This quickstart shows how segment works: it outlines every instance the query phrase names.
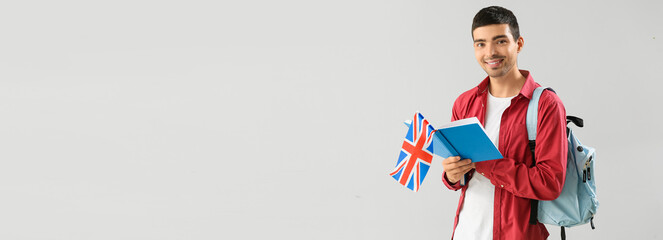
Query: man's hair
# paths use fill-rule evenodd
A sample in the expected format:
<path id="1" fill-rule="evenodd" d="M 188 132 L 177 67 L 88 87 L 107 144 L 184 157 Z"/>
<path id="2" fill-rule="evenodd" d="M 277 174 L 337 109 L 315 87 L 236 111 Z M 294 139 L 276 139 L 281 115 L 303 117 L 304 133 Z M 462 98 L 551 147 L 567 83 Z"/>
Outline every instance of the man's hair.
<path id="1" fill-rule="evenodd" d="M 520 37 L 518 24 L 515 15 L 509 10 L 505 8 L 498 6 L 492 6 L 481 9 L 476 15 L 473 20 L 471 33 L 473 38 L 473 31 L 477 28 L 488 25 L 497 24 L 508 24 L 512 34 L 515 41 Z"/>

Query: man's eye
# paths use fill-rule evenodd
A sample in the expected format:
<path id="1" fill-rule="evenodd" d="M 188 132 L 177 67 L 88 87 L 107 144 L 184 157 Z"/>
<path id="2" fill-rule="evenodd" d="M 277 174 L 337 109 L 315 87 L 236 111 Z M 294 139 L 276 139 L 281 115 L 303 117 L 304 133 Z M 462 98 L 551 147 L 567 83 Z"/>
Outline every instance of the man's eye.
<path id="1" fill-rule="evenodd" d="M 497 42 L 500 44 L 504 44 L 508 41 L 504 40 L 501 40 Z"/>
<path id="2" fill-rule="evenodd" d="M 479 43 L 478 42 L 477 47 L 482 47 L 486 44 L 482 43 Z"/>

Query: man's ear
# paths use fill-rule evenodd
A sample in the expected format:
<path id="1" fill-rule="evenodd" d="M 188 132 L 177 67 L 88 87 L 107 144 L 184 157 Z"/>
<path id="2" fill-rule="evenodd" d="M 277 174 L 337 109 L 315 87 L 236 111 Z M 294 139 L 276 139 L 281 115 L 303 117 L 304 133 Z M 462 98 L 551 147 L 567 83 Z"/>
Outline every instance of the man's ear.
<path id="1" fill-rule="evenodd" d="M 524 45 L 524 38 L 521 36 L 520 36 L 517 41 L 518 48 L 517 49 L 518 54 L 522 49 Z"/>

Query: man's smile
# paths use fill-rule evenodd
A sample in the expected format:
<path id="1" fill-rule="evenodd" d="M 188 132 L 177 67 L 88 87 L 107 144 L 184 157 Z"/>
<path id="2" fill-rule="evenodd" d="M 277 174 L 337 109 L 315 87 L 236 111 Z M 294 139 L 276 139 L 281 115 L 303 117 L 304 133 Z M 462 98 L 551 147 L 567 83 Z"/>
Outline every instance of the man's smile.
<path id="1" fill-rule="evenodd" d="M 494 59 L 492 60 L 484 61 L 487 65 L 489 67 L 496 67 L 501 63 L 502 63 L 504 59 Z"/>

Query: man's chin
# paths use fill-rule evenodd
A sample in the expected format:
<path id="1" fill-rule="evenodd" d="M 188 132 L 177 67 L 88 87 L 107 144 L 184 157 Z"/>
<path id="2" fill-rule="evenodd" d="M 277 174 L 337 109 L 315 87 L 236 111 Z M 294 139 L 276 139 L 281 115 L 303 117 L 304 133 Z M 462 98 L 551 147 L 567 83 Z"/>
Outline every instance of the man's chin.
<path id="1" fill-rule="evenodd" d="M 505 76 L 506 74 L 505 72 L 498 68 L 499 69 L 484 69 L 488 76 L 493 78 Z"/>

